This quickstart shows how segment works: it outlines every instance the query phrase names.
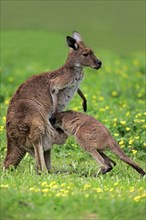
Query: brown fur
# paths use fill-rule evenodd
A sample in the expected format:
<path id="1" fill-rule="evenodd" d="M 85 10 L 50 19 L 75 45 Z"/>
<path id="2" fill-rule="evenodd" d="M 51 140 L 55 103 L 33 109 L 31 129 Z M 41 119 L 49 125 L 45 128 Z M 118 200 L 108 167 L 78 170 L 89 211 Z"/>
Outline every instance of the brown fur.
<path id="1" fill-rule="evenodd" d="M 94 118 L 84 113 L 72 111 L 64 111 L 66 112 L 61 112 L 57 114 L 57 117 L 55 126 L 60 128 L 68 135 L 73 135 L 75 138 L 77 142 L 85 151 L 89 152 L 96 161 L 99 165 L 100 163 L 101 168 L 100 172 L 104 174 L 112 169 L 112 163 L 115 167 L 116 163 L 104 154 L 103 152 L 106 148 L 107 147 L 108 148 L 114 153 L 122 160 L 132 167 L 139 173 L 142 175 L 146 174 L 138 165 L 129 158 L 126 155 L 119 146 L 117 142 L 114 140 L 106 127 Z"/>
<path id="2" fill-rule="evenodd" d="M 50 158 L 51 148 L 53 144 L 63 144 L 68 136 L 63 132 L 59 130 L 58 131 L 53 128 L 50 122 L 53 122 L 58 111 L 63 111 L 76 92 L 80 95 L 83 101 L 83 107 L 86 112 L 86 100 L 83 94 L 79 89 L 79 85 L 83 78 L 83 67 L 86 66 L 97 69 L 101 67 L 101 62 L 97 59 L 91 50 L 84 45 L 78 32 L 74 32 L 73 37 L 67 37 L 67 41 L 70 51 L 65 64 L 57 70 L 52 72 L 46 72 L 32 77 L 25 82 L 17 89 L 10 102 L 7 113 L 6 121 L 7 143 L 7 151 L 4 163 L 4 168 L 9 168 L 10 164 L 16 167 L 27 152 L 35 156 L 37 166 L 39 170 L 50 169 L 51 167 L 51 162 Z"/>

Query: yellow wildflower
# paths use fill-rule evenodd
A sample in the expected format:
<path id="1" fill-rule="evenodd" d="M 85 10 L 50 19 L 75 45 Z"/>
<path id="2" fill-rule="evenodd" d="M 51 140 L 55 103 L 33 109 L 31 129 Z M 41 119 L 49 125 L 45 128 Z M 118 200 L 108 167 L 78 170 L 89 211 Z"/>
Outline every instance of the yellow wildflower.
<path id="1" fill-rule="evenodd" d="M 42 189 L 43 194 L 44 193 L 47 193 L 49 191 L 46 187 L 45 189 Z"/>
<path id="2" fill-rule="evenodd" d="M 5 124 L 6 121 L 6 116 L 3 116 L 2 119 Z"/>
<path id="3" fill-rule="evenodd" d="M 130 141 L 129 139 L 129 144 L 132 144 L 133 142 L 132 138 Z"/>
<path id="4" fill-rule="evenodd" d="M 138 136 L 136 136 L 135 139 L 137 140 L 141 137 Z"/>
<path id="5" fill-rule="evenodd" d="M 130 131 L 130 128 L 128 127 L 126 127 L 126 131 Z"/>
<path id="6" fill-rule="evenodd" d="M 137 153 L 137 150 L 133 149 L 131 150 L 134 155 Z"/>
<path id="7" fill-rule="evenodd" d="M 56 184 L 56 182 L 54 181 L 50 183 L 49 186 L 51 188 L 55 186 Z"/>
<path id="8" fill-rule="evenodd" d="M 146 129 L 146 125 L 145 123 L 142 127 L 145 129 Z"/>
<path id="9" fill-rule="evenodd" d="M 124 148 L 125 145 L 124 144 L 119 146 L 122 148 Z"/>
<path id="10" fill-rule="evenodd" d="M 113 184 L 115 185 L 113 186 L 116 186 L 120 183 L 118 182 L 117 182 Z"/>
<path id="11" fill-rule="evenodd" d="M 35 188 L 34 187 L 30 187 L 29 190 L 31 191 L 35 191 Z"/>
<path id="12" fill-rule="evenodd" d="M 127 106 L 125 103 L 121 106 L 124 108 L 128 107 Z"/>
<path id="13" fill-rule="evenodd" d="M 113 126 L 116 127 L 117 125 L 117 123 L 114 123 Z"/>
<path id="14" fill-rule="evenodd" d="M 130 112 L 128 111 L 126 114 L 126 116 L 129 116 Z"/>
<path id="15" fill-rule="evenodd" d="M 146 193 L 144 194 L 143 194 L 139 196 L 134 197 L 134 201 L 139 202 L 140 200 L 141 199 L 145 197 L 146 197 Z"/>
<path id="16" fill-rule="evenodd" d="M 142 116 L 141 112 L 140 114 L 139 112 L 135 117 L 137 118 Z"/>
<path id="17" fill-rule="evenodd" d="M 41 186 L 46 187 L 48 186 L 48 184 L 45 180 L 45 182 L 43 182 L 42 181 Z"/>
<path id="18" fill-rule="evenodd" d="M 10 100 L 11 99 L 7 98 L 4 103 L 7 105 L 9 104 Z"/>
<path id="19" fill-rule="evenodd" d="M 110 187 L 109 192 L 112 192 L 113 190 L 113 188 L 111 188 Z"/>
<path id="20" fill-rule="evenodd" d="M 105 109 L 104 108 L 100 108 L 99 111 L 101 112 L 105 112 Z"/>
<path id="21" fill-rule="evenodd" d="M 119 143 L 119 145 L 123 145 L 124 144 L 124 140 L 121 140 Z"/>
<path id="22" fill-rule="evenodd" d="M 96 188 L 96 191 L 99 193 L 104 191 L 100 188 Z"/>
<path id="23" fill-rule="evenodd" d="M 103 96 L 99 96 L 98 100 L 101 101 L 105 100 L 104 99 L 104 97 Z"/>
<path id="24" fill-rule="evenodd" d="M 117 133 L 114 134 L 115 138 L 116 137 L 120 135 Z"/>
<path id="25" fill-rule="evenodd" d="M 36 192 L 40 192 L 42 190 L 38 189 L 33 190 Z"/>
<path id="26" fill-rule="evenodd" d="M 125 123 L 127 122 L 122 120 L 119 122 L 123 125 L 127 124 Z"/>
<path id="27" fill-rule="evenodd" d="M 4 129 L 4 126 L 0 126 L 0 131 L 1 133 Z"/>
<path id="28" fill-rule="evenodd" d="M 143 95 L 140 91 L 137 95 L 138 98 L 142 98 Z"/>
<path id="29" fill-rule="evenodd" d="M 112 91 L 111 95 L 114 97 L 117 97 L 118 93 L 116 91 Z"/>
<path id="30" fill-rule="evenodd" d="M 97 96 L 93 95 L 92 98 L 94 100 L 96 100 Z"/>
<path id="31" fill-rule="evenodd" d="M 134 187 L 131 187 L 130 190 L 130 192 L 134 192 Z"/>
<path id="32" fill-rule="evenodd" d="M 8 188 L 8 184 L 2 184 L 1 183 L 0 188 Z"/>
<path id="33" fill-rule="evenodd" d="M 89 184 L 85 184 L 83 189 L 85 190 L 90 188 L 92 186 Z"/>
<path id="34" fill-rule="evenodd" d="M 109 106 L 105 106 L 105 109 L 108 110 L 109 108 Z"/>

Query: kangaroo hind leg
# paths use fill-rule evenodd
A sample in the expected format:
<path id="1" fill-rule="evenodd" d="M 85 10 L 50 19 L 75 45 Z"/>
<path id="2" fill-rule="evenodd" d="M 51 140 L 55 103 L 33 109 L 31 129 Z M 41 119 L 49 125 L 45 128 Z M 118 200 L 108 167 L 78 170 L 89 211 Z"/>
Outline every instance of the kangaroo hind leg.
<path id="1" fill-rule="evenodd" d="M 50 149 L 44 152 L 45 163 L 48 171 L 49 173 L 51 170 L 51 149 Z"/>
<path id="2" fill-rule="evenodd" d="M 44 156 L 44 152 L 42 144 L 39 142 L 34 144 L 33 144 L 35 156 L 36 164 L 37 171 L 39 174 L 39 171 L 43 171 L 47 170 Z"/>
<path id="3" fill-rule="evenodd" d="M 7 149 L 7 151 L 6 156 L 4 162 L 4 169 L 9 169 L 12 165 L 15 169 L 19 164 L 20 162 L 25 155 L 26 153 L 25 149 L 24 149 L 20 146 L 18 146 L 18 143 L 13 142 L 15 141 L 10 141 L 8 138 Z"/>
<path id="4" fill-rule="evenodd" d="M 108 162 L 107 164 L 107 159 L 106 159 L 97 151 L 95 150 L 91 152 L 90 153 L 95 160 L 101 167 L 101 168 L 99 172 L 99 173 L 104 174 L 107 172 L 109 172 L 112 168 L 112 167 Z"/>
<path id="5" fill-rule="evenodd" d="M 39 117 L 35 117 L 37 118 L 33 118 L 31 126 L 30 133 L 28 137 L 28 141 L 30 144 L 34 149 L 34 153 L 36 164 L 37 171 L 39 174 L 39 171 L 43 171 L 47 169 L 46 167 L 44 155 L 43 142 L 43 137 L 45 133 L 45 129 L 44 125 Z"/>
<path id="6" fill-rule="evenodd" d="M 116 162 L 115 162 L 111 159 L 105 154 L 101 151 L 98 151 L 102 157 L 103 157 L 107 164 L 109 164 L 112 168 L 112 164 L 114 166 L 116 166 Z"/>

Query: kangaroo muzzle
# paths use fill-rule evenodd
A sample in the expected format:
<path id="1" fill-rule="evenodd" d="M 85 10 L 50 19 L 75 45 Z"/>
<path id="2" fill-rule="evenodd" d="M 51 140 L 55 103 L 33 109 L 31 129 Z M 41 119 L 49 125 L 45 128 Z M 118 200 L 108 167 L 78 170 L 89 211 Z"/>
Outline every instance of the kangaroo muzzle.
<path id="1" fill-rule="evenodd" d="M 101 68 L 102 64 L 103 63 L 99 60 L 96 60 L 94 66 L 93 67 L 94 69 L 98 69 Z"/>

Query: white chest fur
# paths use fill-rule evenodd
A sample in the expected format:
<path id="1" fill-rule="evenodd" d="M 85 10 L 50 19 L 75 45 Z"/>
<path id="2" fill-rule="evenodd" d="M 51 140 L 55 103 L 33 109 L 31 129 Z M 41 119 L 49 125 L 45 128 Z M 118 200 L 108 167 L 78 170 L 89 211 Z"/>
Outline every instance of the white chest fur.
<path id="1" fill-rule="evenodd" d="M 59 111 L 63 111 L 64 109 L 71 100 L 72 99 L 74 95 L 77 91 L 79 87 L 79 85 L 83 78 L 83 73 L 81 69 L 82 68 L 76 67 L 73 77 L 70 84 L 59 92 L 58 97 L 58 109 Z"/>

